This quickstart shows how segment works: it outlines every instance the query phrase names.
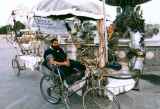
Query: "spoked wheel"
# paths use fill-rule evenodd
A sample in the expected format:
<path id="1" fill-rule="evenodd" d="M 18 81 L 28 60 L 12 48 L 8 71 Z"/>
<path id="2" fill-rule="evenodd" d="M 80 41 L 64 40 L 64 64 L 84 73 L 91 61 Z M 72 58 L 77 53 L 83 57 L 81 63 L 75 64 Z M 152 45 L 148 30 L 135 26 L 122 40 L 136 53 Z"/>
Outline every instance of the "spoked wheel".
<path id="1" fill-rule="evenodd" d="M 66 109 L 70 109 L 70 101 L 68 95 L 69 94 L 67 94 L 63 96 L 63 98 Z"/>
<path id="2" fill-rule="evenodd" d="M 120 109 L 120 105 L 117 97 L 110 91 L 105 88 L 95 87 L 97 88 L 91 88 L 86 91 L 83 96 L 83 109 Z"/>
<path id="3" fill-rule="evenodd" d="M 40 89 L 42 97 L 47 101 L 53 104 L 55 104 L 59 103 L 60 99 L 61 95 L 60 97 L 61 93 L 60 95 L 61 92 L 60 91 L 60 84 L 57 83 L 59 82 L 53 81 L 54 80 L 50 77 L 52 76 L 46 75 L 45 75 L 41 78 L 40 83 Z"/>
<path id="4" fill-rule="evenodd" d="M 18 61 L 17 58 L 13 58 L 15 59 L 12 59 L 12 67 L 14 71 L 14 73 L 17 75 L 15 76 L 20 76 L 20 66 Z"/>

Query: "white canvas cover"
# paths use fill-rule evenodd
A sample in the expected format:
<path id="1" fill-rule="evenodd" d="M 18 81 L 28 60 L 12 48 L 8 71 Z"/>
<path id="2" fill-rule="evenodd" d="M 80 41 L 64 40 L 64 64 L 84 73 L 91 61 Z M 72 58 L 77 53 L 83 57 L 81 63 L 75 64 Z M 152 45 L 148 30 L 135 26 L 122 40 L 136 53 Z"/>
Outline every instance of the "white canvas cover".
<path id="1" fill-rule="evenodd" d="M 101 19 L 103 16 L 103 6 L 102 8 L 103 3 L 98 0 L 42 0 L 37 6 L 35 11 L 35 15 L 40 16 L 44 16 L 55 15 L 55 16 L 71 14 L 77 16 L 82 16 L 91 18 L 96 19 Z"/>

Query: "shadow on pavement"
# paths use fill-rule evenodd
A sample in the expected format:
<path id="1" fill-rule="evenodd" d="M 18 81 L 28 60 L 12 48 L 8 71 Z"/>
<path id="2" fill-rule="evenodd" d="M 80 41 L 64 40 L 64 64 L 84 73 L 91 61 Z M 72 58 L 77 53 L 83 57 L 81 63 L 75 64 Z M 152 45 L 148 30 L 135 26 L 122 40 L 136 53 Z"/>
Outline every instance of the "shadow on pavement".
<path id="1" fill-rule="evenodd" d="M 152 74 L 148 74 L 146 75 L 142 75 L 141 79 L 148 81 L 151 83 L 152 83 L 156 85 L 160 85 L 160 76 Z"/>

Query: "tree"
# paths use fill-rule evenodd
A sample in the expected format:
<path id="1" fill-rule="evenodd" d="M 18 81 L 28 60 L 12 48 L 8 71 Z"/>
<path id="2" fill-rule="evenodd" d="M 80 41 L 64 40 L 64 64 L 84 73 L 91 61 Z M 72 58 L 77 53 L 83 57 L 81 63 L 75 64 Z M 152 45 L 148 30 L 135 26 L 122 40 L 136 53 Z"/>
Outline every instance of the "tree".
<path id="1" fill-rule="evenodd" d="M 21 29 L 25 29 L 25 25 L 19 21 L 16 21 L 14 25 L 14 29 L 15 31 L 19 31 Z"/>
<path id="2" fill-rule="evenodd" d="M 5 25 L 7 26 L 2 26 L 0 29 L 0 34 L 7 34 L 8 30 L 12 31 L 9 29 L 12 29 L 12 26 L 10 25 Z"/>
<path id="3" fill-rule="evenodd" d="M 17 32 L 21 29 L 25 29 L 25 25 L 19 21 L 16 21 L 14 26 L 13 27 L 10 25 L 6 25 L 1 27 L 0 30 L 0 34 L 6 34 L 10 31 L 14 31 Z"/>

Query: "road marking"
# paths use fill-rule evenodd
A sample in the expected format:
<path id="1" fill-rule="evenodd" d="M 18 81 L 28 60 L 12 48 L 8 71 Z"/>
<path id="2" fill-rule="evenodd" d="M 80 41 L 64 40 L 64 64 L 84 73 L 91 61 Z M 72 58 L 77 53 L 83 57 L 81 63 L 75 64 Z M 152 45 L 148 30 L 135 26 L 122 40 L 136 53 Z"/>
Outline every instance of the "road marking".
<path id="1" fill-rule="evenodd" d="M 24 102 L 28 101 L 26 99 L 29 97 L 27 96 L 23 96 L 23 97 L 19 99 L 8 105 L 5 109 L 13 109 L 13 107 L 23 102 Z"/>

